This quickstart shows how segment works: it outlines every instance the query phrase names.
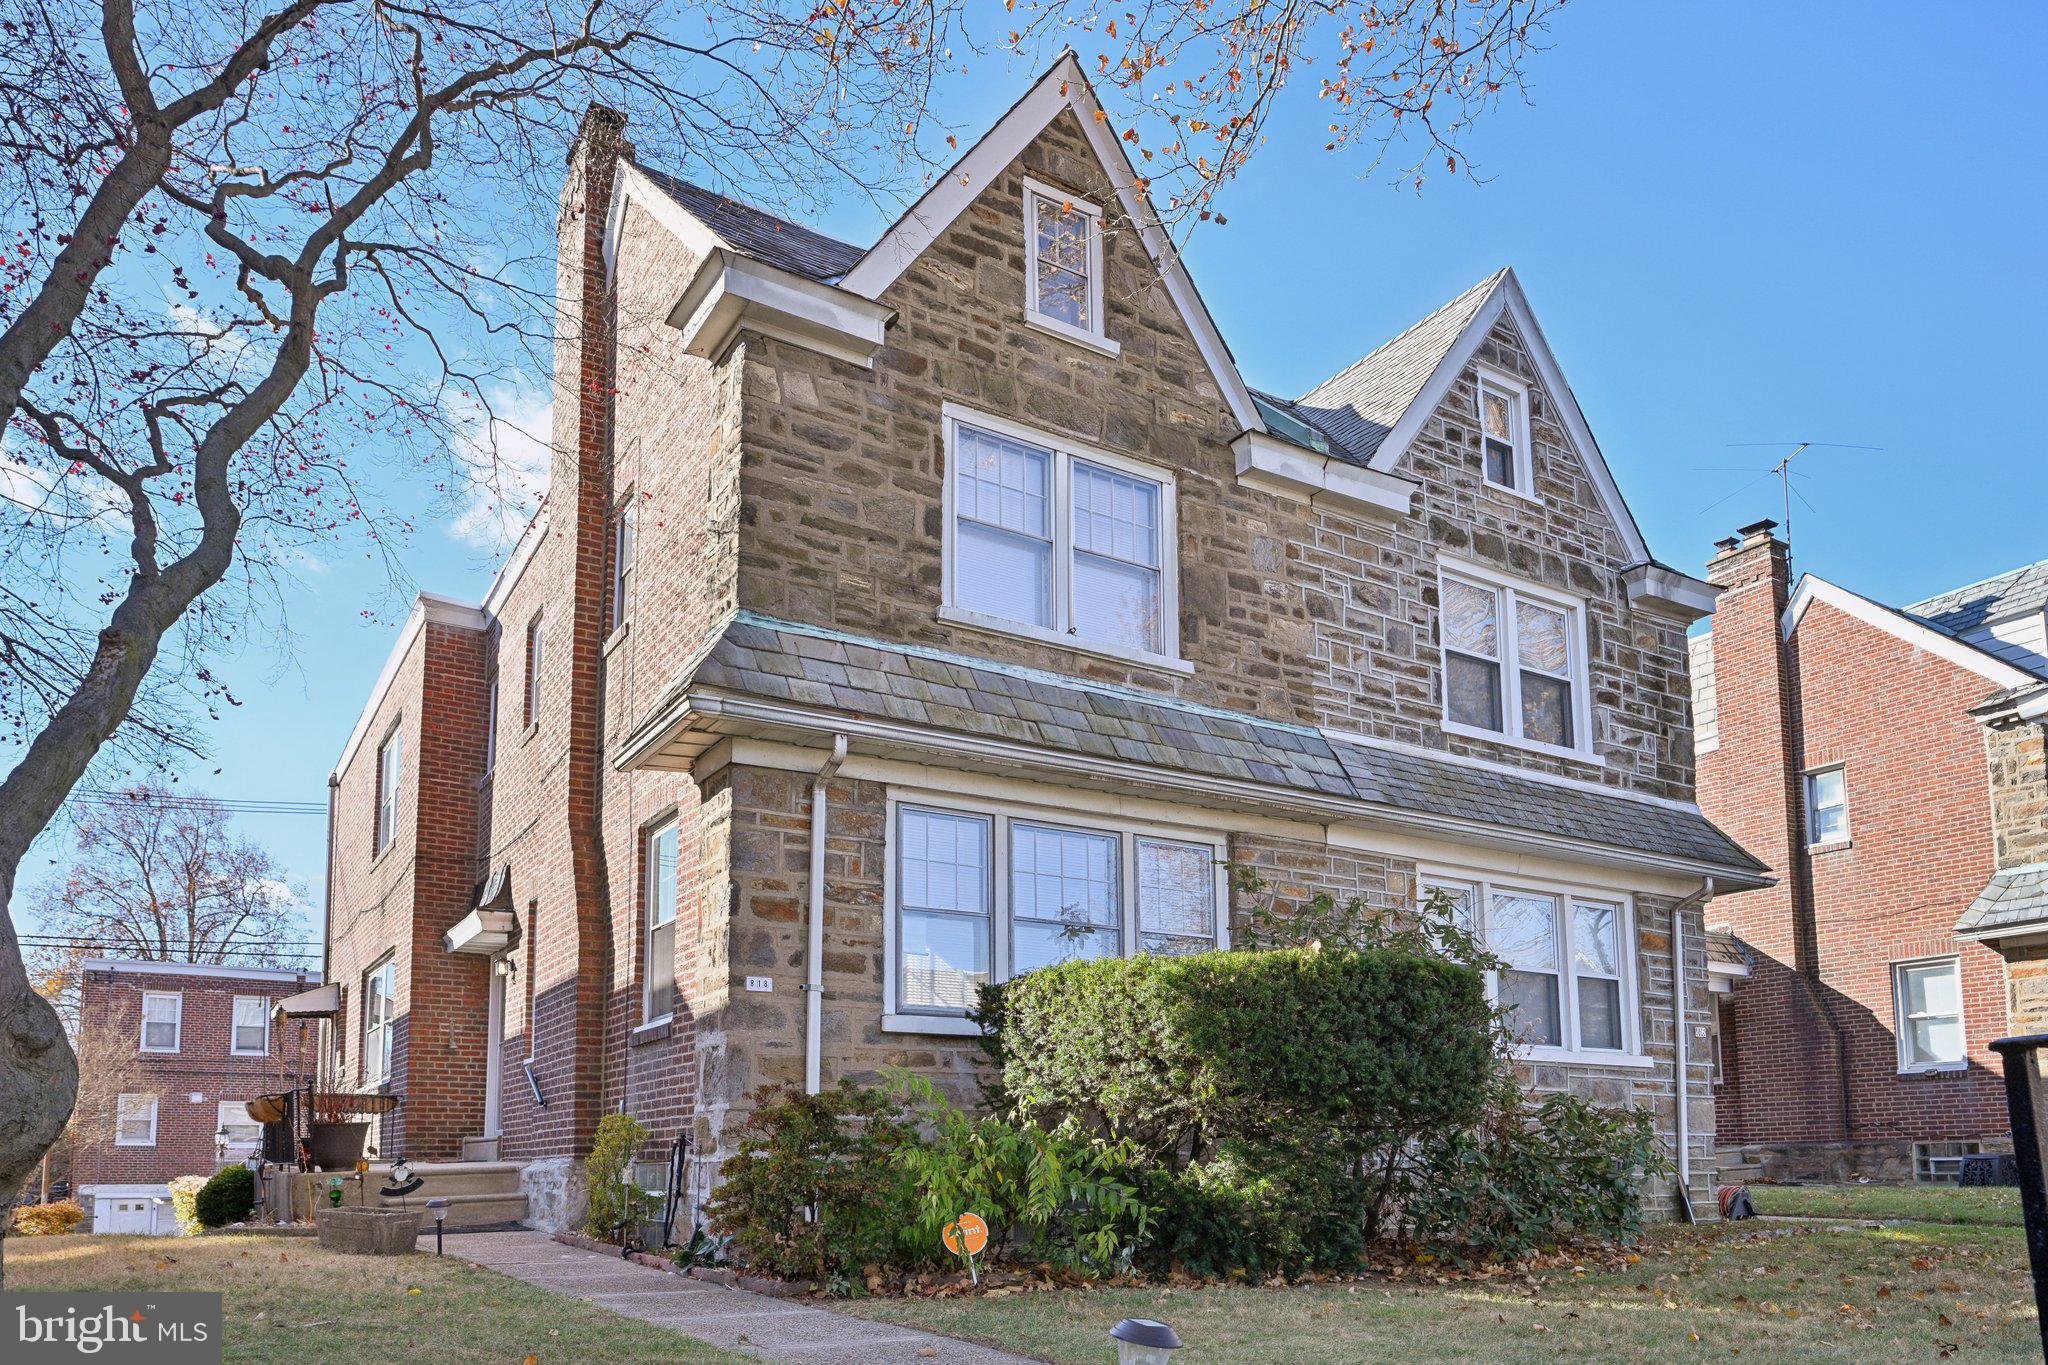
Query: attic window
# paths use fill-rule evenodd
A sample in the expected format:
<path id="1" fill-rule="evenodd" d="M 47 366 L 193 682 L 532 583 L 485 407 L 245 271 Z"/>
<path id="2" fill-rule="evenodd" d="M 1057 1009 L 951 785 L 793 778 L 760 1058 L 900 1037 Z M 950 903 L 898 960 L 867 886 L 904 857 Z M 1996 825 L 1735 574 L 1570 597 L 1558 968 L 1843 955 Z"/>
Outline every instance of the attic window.
<path id="1" fill-rule="evenodd" d="M 1528 417 L 1528 391 L 1526 385 L 1504 374 L 1483 369 L 1477 378 L 1478 412 L 1485 482 L 1490 485 L 1531 497 L 1534 493 Z"/>
<path id="2" fill-rule="evenodd" d="M 1116 352 L 1119 348 L 1105 337 L 1103 328 L 1102 241 L 1100 208 L 1046 184 L 1026 179 L 1024 196 L 1026 251 L 1026 319 L 1034 325 L 1095 348 Z"/>

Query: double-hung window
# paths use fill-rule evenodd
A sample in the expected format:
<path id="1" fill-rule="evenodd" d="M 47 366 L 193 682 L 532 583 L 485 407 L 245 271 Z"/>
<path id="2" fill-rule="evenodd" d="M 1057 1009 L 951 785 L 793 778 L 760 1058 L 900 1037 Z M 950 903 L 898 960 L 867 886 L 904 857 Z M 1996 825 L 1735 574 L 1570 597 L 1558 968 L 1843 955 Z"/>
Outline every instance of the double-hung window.
<path id="1" fill-rule="evenodd" d="M 525 683 L 523 691 L 523 725 L 530 727 L 537 722 L 540 712 L 540 693 L 544 651 L 543 618 L 536 613 L 527 626 L 525 645 Z"/>
<path id="2" fill-rule="evenodd" d="M 1846 841 L 1849 837 L 1845 768 L 1841 764 L 1808 772 L 1805 779 L 1805 796 L 1808 844 L 1816 846 Z"/>
<path id="3" fill-rule="evenodd" d="M 1097 206 L 1051 186 L 1027 178 L 1024 196 L 1026 245 L 1026 315 L 1028 322 L 1089 346 L 1115 353 L 1121 349 L 1105 336 L 1103 314 L 1103 246 L 1101 212 Z"/>
<path id="4" fill-rule="evenodd" d="M 1533 474 L 1528 415 L 1529 397 L 1527 387 L 1518 380 L 1497 372 L 1483 369 L 1478 373 L 1477 394 L 1484 477 L 1487 484 L 1533 497 Z"/>
<path id="5" fill-rule="evenodd" d="M 399 794 L 402 780 L 403 748 L 402 731 L 394 730 L 379 748 L 376 761 L 377 799 L 373 837 L 373 854 L 381 854 L 391 843 L 397 827 Z"/>
<path id="6" fill-rule="evenodd" d="M 142 999 L 142 1024 L 140 1051 L 148 1053 L 178 1053 L 181 1048 L 182 1016 L 182 992 L 144 992 Z"/>
<path id="7" fill-rule="evenodd" d="M 1631 907 L 1624 897 L 1554 886 L 1495 883 L 1488 880 L 1430 876 L 1423 883 L 1425 906 L 1431 892 L 1440 890 L 1450 899 L 1453 918 L 1475 935 L 1503 964 L 1488 983 L 1495 1001 L 1507 1010 L 1518 1043 L 1555 1054 L 1628 1056 L 1637 1053 Z"/>
<path id="8" fill-rule="evenodd" d="M 675 999 L 675 968 L 679 822 L 671 818 L 646 836 L 645 855 L 646 876 L 643 993 L 643 1022 L 650 1025 L 672 1018 Z"/>
<path id="9" fill-rule="evenodd" d="M 1440 631 L 1443 655 L 1445 727 L 1452 732 L 1589 755 L 1590 718 L 1583 605 L 1578 601 L 1472 567 L 1445 565 L 1440 571 Z"/>
<path id="10" fill-rule="evenodd" d="M 1949 958 L 1894 964 L 1894 975 L 1899 1067 L 1903 1073 L 1955 1069 L 1966 1065 L 1966 1047 L 1962 1008 L 1959 958 Z"/>
<path id="11" fill-rule="evenodd" d="M 1141 661 L 1179 667 L 1173 481 L 1168 472 L 1103 452 L 1086 450 L 985 417 L 952 411 L 949 404 L 947 423 L 950 469 L 945 616 L 951 620 Z"/>
<path id="12" fill-rule="evenodd" d="M 977 1005 L 980 986 L 1061 962 L 1140 953 L 1185 954 L 1225 947 L 1220 872 L 1224 855 L 1220 839 L 1161 830 L 1093 825 L 1023 807 L 980 809 L 906 799 L 891 806 L 891 1015 L 897 1028 L 930 1027 L 903 1016 L 962 1015 Z"/>
<path id="13" fill-rule="evenodd" d="M 237 996 L 233 1000 L 231 1054 L 237 1056 L 264 1056 L 268 1055 L 269 1033 L 268 999 L 262 997 Z"/>
<path id="14" fill-rule="evenodd" d="M 154 1095 L 124 1093 L 118 1096 L 116 1122 L 116 1146 L 155 1146 L 159 1099 Z"/>
<path id="15" fill-rule="evenodd" d="M 246 1103 L 238 1100 L 220 1100 L 217 1105 L 217 1132 L 220 1136 L 222 1153 L 230 1162 L 255 1155 L 261 1140 L 261 1125 L 249 1117 Z"/>
<path id="16" fill-rule="evenodd" d="M 366 975 L 364 993 L 364 1080 L 368 1083 L 379 1083 L 389 1079 L 392 1073 L 395 1019 L 396 971 L 395 958 L 387 958 Z"/>
<path id="17" fill-rule="evenodd" d="M 628 619 L 636 537 L 636 504 L 630 490 L 626 497 L 614 510 L 612 530 L 612 572 L 609 629 L 616 631 Z"/>

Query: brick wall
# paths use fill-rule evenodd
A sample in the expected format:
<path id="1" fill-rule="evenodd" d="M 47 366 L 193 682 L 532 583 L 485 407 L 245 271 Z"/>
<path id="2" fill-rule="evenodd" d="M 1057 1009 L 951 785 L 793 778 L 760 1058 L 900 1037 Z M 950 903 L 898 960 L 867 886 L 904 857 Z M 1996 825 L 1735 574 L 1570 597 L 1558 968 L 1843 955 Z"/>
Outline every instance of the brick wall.
<path id="1" fill-rule="evenodd" d="M 126 1093 L 154 1095 L 158 1101 L 156 1140 L 153 1146 L 117 1146 L 112 1128 L 115 1113 L 82 1115 L 71 1156 L 73 1187 L 90 1184 L 157 1184 L 186 1174 L 210 1174 L 218 1168 L 216 1141 L 220 1101 L 242 1101 L 293 1088 L 312 1067 L 318 1041 L 298 1024 L 271 1025 L 266 1056 L 235 1056 L 232 1049 L 233 999 L 251 995 L 273 1002 L 317 984 L 317 974 L 283 978 L 88 969 L 83 976 L 80 999 L 82 1032 L 133 1052 L 134 1080 L 121 1086 Z M 141 1013 L 143 992 L 170 992 L 182 995 L 180 1046 L 176 1054 L 141 1051 Z"/>

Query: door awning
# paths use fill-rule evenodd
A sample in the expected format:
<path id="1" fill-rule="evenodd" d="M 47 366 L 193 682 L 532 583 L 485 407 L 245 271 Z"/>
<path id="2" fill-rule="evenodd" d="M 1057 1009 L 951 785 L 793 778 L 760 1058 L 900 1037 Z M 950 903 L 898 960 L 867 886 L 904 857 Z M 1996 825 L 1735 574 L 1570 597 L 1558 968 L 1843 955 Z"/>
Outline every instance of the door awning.
<path id="1" fill-rule="evenodd" d="M 495 954 L 510 945 L 517 926 L 517 916 L 513 910 L 478 909 L 473 911 L 444 933 L 444 947 L 448 953 Z"/>
<path id="2" fill-rule="evenodd" d="M 276 1001 L 274 1017 L 281 1020 L 297 1018 L 302 1019 L 332 1017 L 339 1013 L 341 1007 L 340 988 L 338 984 L 325 984 Z"/>

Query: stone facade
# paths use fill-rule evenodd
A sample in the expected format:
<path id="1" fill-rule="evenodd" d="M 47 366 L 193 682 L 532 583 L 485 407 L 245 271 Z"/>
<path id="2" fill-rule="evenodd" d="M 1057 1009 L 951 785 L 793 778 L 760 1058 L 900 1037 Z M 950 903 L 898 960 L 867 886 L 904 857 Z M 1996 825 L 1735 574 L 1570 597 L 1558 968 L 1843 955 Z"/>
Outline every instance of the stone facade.
<path id="1" fill-rule="evenodd" d="M 558 1176 L 601 1114 L 624 1109 L 650 1124 L 649 1163 L 688 1141 L 693 1196 L 705 1194 L 758 1092 L 805 1081 L 812 782 L 833 757 L 829 732 L 752 719 L 711 728 L 688 754 L 624 757 L 651 717 L 664 713 L 736 611 L 966 658 L 1118 697 L 1134 695 L 1378 743 L 1685 814 L 1692 766 L 1683 616 L 1630 601 L 1621 577 L 1632 559 L 1512 320 L 1473 338 L 1471 358 L 1529 381 L 1537 498 L 1501 494 L 1481 479 L 1470 365 L 1429 415 L 1401 474 L 1420 485 L 1415 515 L 1387 520 L 1279 497 L 1240 481 L 1228 387 L 1117 202 L 1083 124 L 1067 109 L 1039 130 L 877 298 L 894 314 L 869 367 L 852 363 L 776 326 L 748 327 L 707 355 L 670 313 L 707 258 L 701 232 L 637 192 L 612 203 L 619 128 L 601 116 L 585 126 L 562 196 L 554 470 L 548 504 L 480 610 L 443 613 L 400 651 L 360 733 L 414 725 L 437 693 L 456 697 L 458 744 L 415 739 L 404 841 L 370 859 L 354 841 L 375 807 L 374 742 L 355 743 L 336 776 L 335 974 L 354 994 L 339 1040 L 342 1073 L 361 1065 L 360 974 L 401 943 L 401 1036 L 393 1081 L 415 1111 L 435 1104 L 412 1078 L 430 1076 L 462 1117 L 404 1130 L 409 1155 L 432 1158 L 487 1125 L 483 1079 L 496 1049 L 504 1156 L 532 1163 L 529 1203 L 561 1222 L 575 1198 Z M 1344 822 L 1360 803 L 1304 814 L 1305 795 L 1074 771 L 1065 755 L 933 758 L 912 741 L 855 744 L 824 787 L 822 1082 L 909 1070 L 972 1103 L 981 1052 L 960 1021 L 892 1020 L 891 804 L 917 793 L 1210 842 L 1225 860 L 1260 868 L 1283 904 L 1324 891 L 1408 907 L 1422 866 L 1598 890 L 1635 907 L 1631 991 L 1641 1048 L 1623 1064 L 1564 1059 L 1529 1064 L 1532 1084 L 1650 1108 L 1667 1134 L 1678 1130 L 1670 918 L 1687 896 L 1687 1020 L 1706 1017 L 1697 871 L 1686 860 L 1565 846 L 1513 851 L 1439 819 L 1424 833 Z M 1180 662 L 1172 667 L 960 624 L 942 614 L 948 402 L 1156 467 L 1175 482 Z M 1445 732 L 1435 579 L 1439 552 L 1573 595 L 1585 604 L 1592 753 L 1574 757 Z M 1106 354 L 1026 322 L 1023 210 L 1026 176 L 1104 206 Z M 477 956 L 422 991 L 445 933 L 485 885 L 500 886 L 519 928 L 492 967 Z M 648 1019 L 648 904 L 674 902 L 674 1012 Z M 1714 1119 L 1703 1044 L 1688 1071 L 1695 1198 L 1710 1188 Z M 649 837 L 675 822 L 676 883 L 654 885 Z M 430 879 L 415 870 L 444 822 L 461 871 Z M 505 992 L 500 1034 L 486 1036 L 493 969 Z M 630 514 L 633 551 L 622 578 L 617 527 Z"/>

